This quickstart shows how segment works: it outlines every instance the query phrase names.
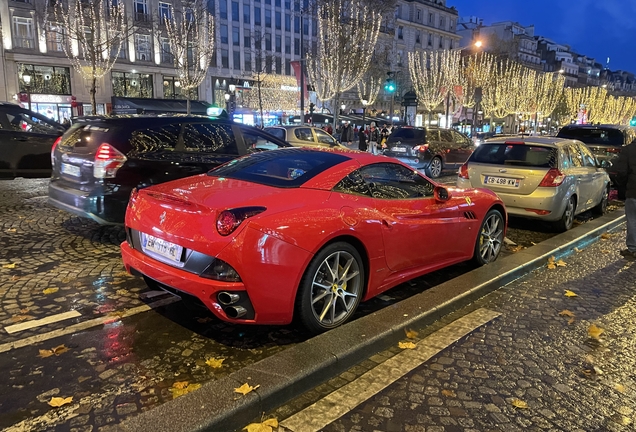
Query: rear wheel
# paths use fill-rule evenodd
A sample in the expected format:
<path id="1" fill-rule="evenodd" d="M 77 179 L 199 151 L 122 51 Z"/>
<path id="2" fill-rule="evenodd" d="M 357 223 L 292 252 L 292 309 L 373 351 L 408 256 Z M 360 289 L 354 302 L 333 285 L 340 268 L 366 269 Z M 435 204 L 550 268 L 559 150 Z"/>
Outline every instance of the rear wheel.
<path id="1" fill-rule="evenodd" d="M 607 210 L 609 195 L 609 193 L 608 188 L 605 188 L 602 195 L 601 200 L 598 205 L 593 208 L 592 207 L 592 212 L 597 216 L 601 216 L 605 214 Z"/>
<path id="2" fill-rule="evenodd" d="M 343 324 L 352 316 L 360 302 L 364 291 L 365 275 L 364 263 L 359 253 L 351 244 L 344 242 L 338 242 L 329 245 L 319 251 L 310 263 L 304 275 L 299 288 L 296 306 L 299 319 L 306 328 L 314 333 L 320 333 Z"/>
<path id="3" fill-rule="evenodd" d="M 437 156 L 431 160 L 431 161 L 429 165 L 425 170 L 426 175 L 430 178 L 434 179 L 438 178 L 441 174 L 443 166 L 441 158 Z"/>
<path id="4" fill-rule="evenodd" d="M 487 213 L 482 223 L 475 245 L 473 260 L 479 265 L 484 265 L 489 263 L 495 261 L 499 254 L 503 243 L 504 233 L 504 219 L 500 211 L 493 209 Z"/>
<path id="5" fill-rule="evenodd" d="M 576 207 L 576 200 L 574 196 L 571 196 L 568 200 L 563 214 L 560 220 L 555 223 L 555 226 L 558 231 L 564 232 L 572 228 L 574 220 L 574 216 Z"/>

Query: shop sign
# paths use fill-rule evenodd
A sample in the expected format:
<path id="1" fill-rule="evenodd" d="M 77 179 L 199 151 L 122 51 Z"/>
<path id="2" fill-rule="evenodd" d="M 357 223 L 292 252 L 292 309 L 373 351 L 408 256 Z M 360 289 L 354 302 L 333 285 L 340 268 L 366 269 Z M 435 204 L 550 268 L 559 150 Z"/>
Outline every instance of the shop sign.
<path id="1" fill-rule="evenodd" d="M 288 91 L 299 91 L 300 89 L 300 88 L 295 86 L 281 85 L 280 88 L 281 90 Z"/>
<path id="2" fill-rule="evenodd" d="M 55 104 L 64 103 L 71 103 L 72 99 L 72 96 L 58 95 L 35 94 L 30 95 L 32 103 L 57 103 Z"/>

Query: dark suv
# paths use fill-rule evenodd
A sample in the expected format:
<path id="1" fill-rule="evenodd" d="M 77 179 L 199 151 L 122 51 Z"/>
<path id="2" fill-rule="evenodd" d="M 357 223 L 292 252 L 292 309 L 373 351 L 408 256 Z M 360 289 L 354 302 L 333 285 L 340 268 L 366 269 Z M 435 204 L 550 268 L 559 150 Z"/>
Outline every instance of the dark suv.
<path id="1" fill-rule="evenodd" d="M 392 133 L 387 140 L 383 154 L 397 159 L 419 170 L 423 170 L 428 177 L 433 178 L 439 177 L 444 169 L 458 169 L 468 158 L 475 148 L 470 138 L 452 129 L 413 127 L 401 127 Z"/>
<path id="2" fill-rule="evenodd" d="M 6 103 L 0 103 L 0 178 L 12 178 L 17 176 L 26 177 L 49 177 L 51 173 L 51 161 L 50 154 L 53 144 L 65 131 L 66 127 L 44 116 L 14 104 Z"/>
<path id="3" fill-rule="evenodd" d="M 53 206 L 81 216 L 90 218 L 102 224 L 122 224 L 132 188 L 141 188 L 175 179 L 203 173 L 221 164 L 254 151 L 289 146 L 289 144 L 258 129 L 225 120 L 206 117 L 184 116 L 155 117 L 145 116 L 127 117 L 100 117 L 81 120 L 70 128 L 50 153 L 53 166 L 49 192 L 49 201 Z"/>

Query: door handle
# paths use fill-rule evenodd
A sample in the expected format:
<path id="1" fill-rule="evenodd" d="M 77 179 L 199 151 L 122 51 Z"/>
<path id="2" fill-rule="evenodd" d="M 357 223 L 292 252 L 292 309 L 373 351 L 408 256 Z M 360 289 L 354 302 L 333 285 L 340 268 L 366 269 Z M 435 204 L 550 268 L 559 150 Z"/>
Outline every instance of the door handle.
<path id="1" fill-rule="evenodd" d="M 14 141 L 26 141 L 29 139 L 27 138 L 13 138 Z"/>
<path id="2" fill-rule="evenodd" d="M 388 229 L 392 229 L 392 224 L 387 221 L 388 220 L 382 219 L 382 224 L 386 226 Z"/>

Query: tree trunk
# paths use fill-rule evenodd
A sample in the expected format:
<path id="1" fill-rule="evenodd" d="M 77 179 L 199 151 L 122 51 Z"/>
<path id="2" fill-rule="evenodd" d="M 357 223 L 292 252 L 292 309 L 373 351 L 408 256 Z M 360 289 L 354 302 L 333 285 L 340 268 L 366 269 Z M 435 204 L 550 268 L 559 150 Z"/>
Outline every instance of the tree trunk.
<path id="1" fill-rule="evenodd" d="M 97 79 L 94 74 L 91 80 L 91 85 L 90 92 L 92 111 L 92 115 L 96 115 L 97 114 L 96 105 L 96 93 Z"/>
<path id="2" fill-rule="evenodd" d="M 261 128 L 264 129 L 264 122 L 263 105 L 262 101 L 261 84 L 262 79 L 261 81 L 260 75 L 257 82 L 259 106 L 261 119 Z"/>
<path id="3" fill-rule="evenodd" d="M 190 115 L 191 113 L 191 89 L 189 89 L 186 91 L 186 95 L 187 115 Z"/>
<path id="4" fill-rule="evenodd" d="M 339 117 L 340 103 L 340 93 L 337 93 L 334 99 L 334 110 L 333 108 L 334 113 L 333 117 L 334 121 L 333 128 L 333 132 L 335 133 L 338 126 Z"/>

